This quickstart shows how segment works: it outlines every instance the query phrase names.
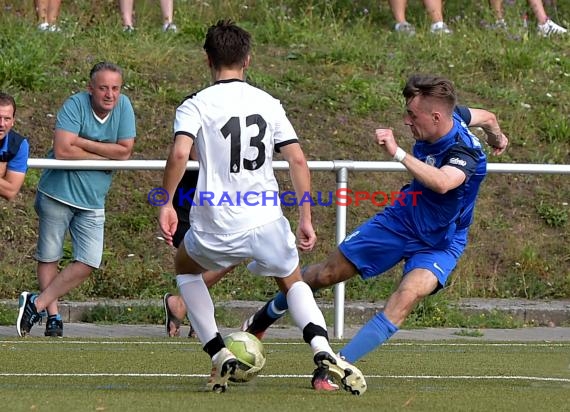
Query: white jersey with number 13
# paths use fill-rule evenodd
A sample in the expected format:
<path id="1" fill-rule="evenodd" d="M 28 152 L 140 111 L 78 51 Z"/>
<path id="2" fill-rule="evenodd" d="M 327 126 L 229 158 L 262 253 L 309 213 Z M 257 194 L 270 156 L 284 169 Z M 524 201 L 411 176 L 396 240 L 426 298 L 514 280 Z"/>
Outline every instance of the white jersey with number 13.
<path id="1" fill-rule="evenodd" d="M 282 216 L 277 183 L 272 166 L 273 152 L 279 152 L 280 147 L 291 143 L 298 144 L 298 138 L 279 101 L 267 93 L 240 80 L 235 79 L 218 82 L 190 96 L 177 109 L 173 133 L 192 137 L 198 151 L 200 170 L 193 206 L 190 213 L 190 225 L 197 231 L 222 234 L 242 232 L 276 220 Z"/>

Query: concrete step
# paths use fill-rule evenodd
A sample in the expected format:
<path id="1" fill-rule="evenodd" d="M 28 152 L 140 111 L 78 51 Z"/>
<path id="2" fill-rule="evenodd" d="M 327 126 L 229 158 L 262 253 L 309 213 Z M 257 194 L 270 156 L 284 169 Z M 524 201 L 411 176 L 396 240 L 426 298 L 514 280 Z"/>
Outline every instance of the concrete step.
<path id="1" fill-rule="evenodd" d="M 469 298 L 450 303 L 460 311 L 467 315 L 486 315 L 497 312 L 509 315 L 514 319 L 528 325 L 539 326 L 570 326 L 570 300 L 539 301 L 519 299 L 491 299 Z M 158 299 L 144 300 L 111 300 L 101 299 L 83 302 L 65 301 L 60 301 L 60 312 L 65 323 L 81 321 L 86 313 L 97 305 L 113 307 L 153 306 L 162 307 L 162 300 Z M 345 325 L 360 325 L 364 323 L 384 306 L 385 301 L 369 302 L 362 302 L 346 301 L 344 309 Z M 229 312 L 238 319 L 246 319 L 266 302 L 252 301 L 225 301 L 216 303 L 217 308 Z M 327 319 L 334 319 L 334 305 L 330 302 L 317 301 Z M 0 305 L 17 309 L 17 300 L 0 300 Z"/>

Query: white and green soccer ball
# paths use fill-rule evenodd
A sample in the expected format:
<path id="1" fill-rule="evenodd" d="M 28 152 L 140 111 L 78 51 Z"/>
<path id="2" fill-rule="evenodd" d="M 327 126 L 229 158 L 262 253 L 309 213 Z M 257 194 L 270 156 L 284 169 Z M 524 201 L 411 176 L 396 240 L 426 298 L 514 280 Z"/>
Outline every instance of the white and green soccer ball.
<path id="1" fill-rule="evenodd" d="M 240 331 L 231 333 L 224 337 L 224 342 L 226 346 L 234 355 L 237 359 L 238 363 L 238 367 L 236 371 L 229 380 L 236 382 L 248 382 L 258 375 L 265 365 L 266 360 L 266 356 L 264 347 L 260 340 L 253 335 L 247 332 Z"/>

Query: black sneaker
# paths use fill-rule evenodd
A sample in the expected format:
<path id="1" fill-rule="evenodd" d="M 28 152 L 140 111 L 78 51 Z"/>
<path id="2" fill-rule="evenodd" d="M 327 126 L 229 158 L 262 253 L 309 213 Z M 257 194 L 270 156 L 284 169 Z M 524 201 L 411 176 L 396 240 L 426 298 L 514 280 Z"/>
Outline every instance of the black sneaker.
<path id="1" fill-rule="evenodd" d="M 21 292 L 19 299 L 19 309 L 17 321 L 16 325 L 18 334 L 21 337 L 25 336 L 29 334 L 33 325 L 41 320 L 41 315 L 37 312 L 35 304 L 32 302 L 32 298 L 37 295 L 27 292 Z"/>
<path id="2" fill-rule="evenodd" d="M 63 335 L 63 322 L 61 319 L 57 319 L 55 316 L 51 316 L 47 319 L 45 332 L 44 334 L 45 336 L 54 337 L 62 337 Z"/>
<path id="3" fill-rule="evenodd" d="M 260 340 L 262 339 L 266 331 L 274 322 L 278 320 L 271 317 L 267 314 L 267 307 L 271 304 L 272 300 L 271 300 L 265 304 L 265 305 L 249 318 L 242 324 L 241 330 L 252 334 Z"/>

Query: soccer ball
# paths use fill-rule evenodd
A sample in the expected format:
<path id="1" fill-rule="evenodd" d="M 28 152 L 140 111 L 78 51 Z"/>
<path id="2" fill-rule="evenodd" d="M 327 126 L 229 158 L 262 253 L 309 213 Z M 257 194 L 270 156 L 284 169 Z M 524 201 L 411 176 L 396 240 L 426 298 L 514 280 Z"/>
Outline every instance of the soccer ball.
<path id="1" fill-rule="evenodd" d="M 232 333 L 223 338 L 226 346 L 234 355 L 238 361 L 238 367 L 236 371 L 229 380 L 235 382 L 248 382 L 258 375 L 265 365 L 266 359 L 265 350 L 263 345 L 260 340 L 250 333 L 241 331 Z"/>

